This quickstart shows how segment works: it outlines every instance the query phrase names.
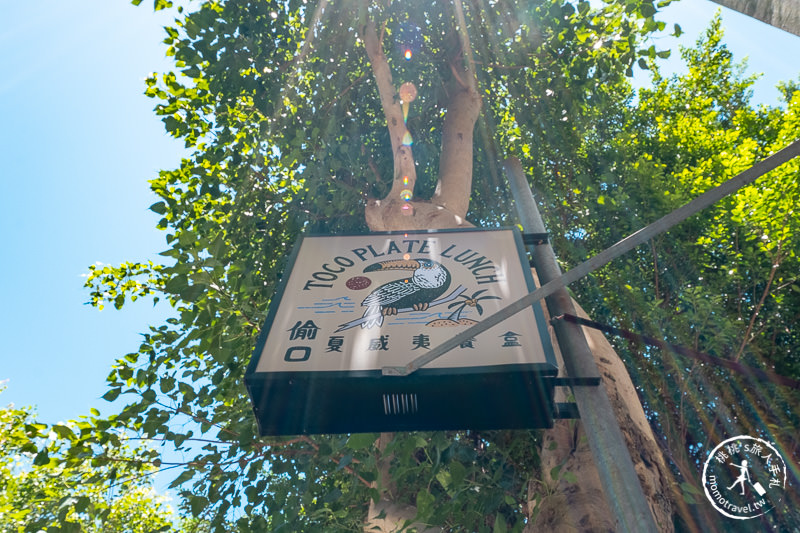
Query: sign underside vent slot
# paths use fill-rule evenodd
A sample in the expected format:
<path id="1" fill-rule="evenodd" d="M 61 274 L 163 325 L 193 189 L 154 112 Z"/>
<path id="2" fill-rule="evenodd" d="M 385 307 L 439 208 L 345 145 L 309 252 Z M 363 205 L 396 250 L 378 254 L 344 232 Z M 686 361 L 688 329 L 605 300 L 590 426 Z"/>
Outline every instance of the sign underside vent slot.
<path id="1" fill-rule="evenodd" d="M 384 415 L 390 415 L 413 414 L 418 412 L 418 403 L 417 394 L 412 393 L 410 394 L 383 394 L 382 398 L 383 402 Z"/>

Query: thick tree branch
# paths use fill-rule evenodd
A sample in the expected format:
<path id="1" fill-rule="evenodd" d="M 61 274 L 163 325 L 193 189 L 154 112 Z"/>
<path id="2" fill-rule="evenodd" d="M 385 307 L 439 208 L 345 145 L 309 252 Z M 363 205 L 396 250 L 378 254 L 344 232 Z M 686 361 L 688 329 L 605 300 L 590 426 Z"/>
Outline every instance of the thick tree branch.
<path id="1" fill-rule="evenodd" d="M 466 19 L 464 14 L 461 0 L 454 0 L 454 7 L 457 21 L 459 26 L 458 31 L 461 50 L 464 62 L 464 70 L 469 73 L 465 81 L 469 90 L 474 93 L 477 93 L 477 80 L 474 74 L 474 63 L 472 53 L 472 49 L 467 28 Z"/>
<path id="2" fill-rule="evenodd" d="M 462 219 L 466 218 L 472 184 L 473 160 L 473 134 L 476 121 L 480 111 L 481 102 L 477 93 L 469 89 L 458 88 L 450 95 L 443 130 L 439 169 L 439 178 L 433 202 L 447 209 Z M 462 74 L 467 75 L 462 69 Z"/>
<path id="3" fill-rule="evenodd" d="M 398 198 L 403 188 L 413 191 L 416 178 L 415 164 L 411 147 L 402 143 L 407 131 L 403 113 L 402 106 L 393 83 L 391 71 L 382 47 L 382 42 L 377 33 L 374 21 L 369 20 L 362 29 L 362 34 L 366 50 L 378 89 L 381 103 L 390 135 L 394 165 L 393 185 L 388 198 Z"/>
<path id="4" fill-rule="evenodd" d="M 379 92 L 380 99 L 390 134 L 392 153 L 396 154 L 402 145 L 402 141 L 406 131 L 402 108 L 396 93 L 396 89 L 393 84 L 392 74 L 382 47 L 382 43 L 377 34 L 374 21 L 369 20 L 361 31 L 365 47 Z"/>
<path id="5" fill-rule="evenodd" d="M 462 59 L 466 53 L 464 47 L 470 46 L 463 20 L 463 13 L 460 14 L 462 28 L 459 34 L 458 47 L 453 49 L 448 60 L 453 74 L 453 79 L 448 86 L 449 99 L 446 104 L 447 110 L 443 130 L 439 169 L 439 179 L 433 201 L 451 212 L 458 218 L 465 219 L 469 204 L 469 200 L 472 184 L 473 160 L 473 137 L 475 124 L 480 113 L 481 101 L 476 89 L 477 85 L 473 68 L 466 68 Z"/>

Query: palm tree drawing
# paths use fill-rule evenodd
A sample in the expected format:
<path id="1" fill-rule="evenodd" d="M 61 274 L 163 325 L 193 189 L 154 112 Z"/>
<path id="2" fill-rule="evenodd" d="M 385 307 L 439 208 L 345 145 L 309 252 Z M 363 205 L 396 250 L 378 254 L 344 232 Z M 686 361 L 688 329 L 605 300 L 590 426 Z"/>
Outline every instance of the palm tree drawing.
<path id="1" fill-rule="evenodd" d="M 463 294 L 458 297 L 465 299 L 462 301 L 457 301 L 449 305 L 447 309 L 455 307 L 456 308 L 447 319 L 457 322 L 461 319 L 461 314 L 468 306 L 476 309 L 479 315 L 482 315 L 483 311 L 483 307 L 478 302 L 482 300 L 495 299 L 501 299 L 500 297 L 494 296 L 479 296 L 488 289 L 484 289 L 474 293 L 469 297 Z"/>

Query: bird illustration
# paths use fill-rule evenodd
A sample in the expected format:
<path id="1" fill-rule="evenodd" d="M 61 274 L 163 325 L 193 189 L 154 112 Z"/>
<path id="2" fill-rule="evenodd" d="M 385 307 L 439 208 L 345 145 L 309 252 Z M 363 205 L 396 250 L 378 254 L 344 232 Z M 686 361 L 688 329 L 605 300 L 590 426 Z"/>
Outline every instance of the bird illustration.
<path id="1" fill-rule="evenodd" d="M 448 270 L 438 262 L 427 259 L 415 259 L 413 260 L 392 260 L 384 261 L 367 266 L 363 272 L 371 272 L 389 270 L 413 270 L 413 274 L 409 277 L 384 284 L 373 291 L 365 298 L 361 305 L 367 307 L 363 316 L 364 320 L 361 324 L 361 328 L 371 328 L 375 326 L 382 326 L 384 317 L 397 314 L 399 309 L 409 308 L 419 311 L 425 311 L 433 301 L 447 290 L 451 281 L 451 276 Z"/>

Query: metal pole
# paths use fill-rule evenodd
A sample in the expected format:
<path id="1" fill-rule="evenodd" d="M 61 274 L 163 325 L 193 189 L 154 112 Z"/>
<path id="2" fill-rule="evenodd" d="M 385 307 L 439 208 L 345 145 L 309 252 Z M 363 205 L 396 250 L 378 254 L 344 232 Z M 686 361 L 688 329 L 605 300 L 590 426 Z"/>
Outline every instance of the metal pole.
<path id="1" fill-rule="evenodd" d="M 608 503 L 618 521 L 618 531 L 637 533 L 658 531 L 644 494 L 605 388 L 602 383 L 598 386 L 573 386 L 573 391 L 580 416 Z M 557 320 L 553 326 L 564 361 L 568 377 L 581 378 L 599 376 L 599 371 L 581 327 L 575 323 Z M 545 233 L 545 227 L 520 163 L 517 159 L 506 160 L 504 168 L 524 230 L 530 233 Z M 542 284 L 560 278 L 562 274 L 551 246 L 547 243 L 534 246 L 532 254 L 533 263 Z M 574 306 L 564 287 L 545 298 L 550 315 L 576 314 Z"/>

